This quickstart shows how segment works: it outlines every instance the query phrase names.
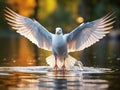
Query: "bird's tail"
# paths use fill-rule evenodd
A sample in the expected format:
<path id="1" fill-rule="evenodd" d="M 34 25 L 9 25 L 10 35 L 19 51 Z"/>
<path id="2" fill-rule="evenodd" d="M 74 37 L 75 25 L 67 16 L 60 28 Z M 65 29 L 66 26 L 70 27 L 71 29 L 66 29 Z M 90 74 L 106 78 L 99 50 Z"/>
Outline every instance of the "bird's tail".
<path id="1" fill-rule="evenodd" d="M 69 69 L 74 66 L 74 64 L 78 61 L 76 59 L 69 55 L 68 55 L 66 59 L 65 58 L 65 63 L 66 69 Z M 55 65 L 55 57 L 52 55 L 46 58 L 46 60 L 47 64 L 51 66 L 52 67 L 56 66 Z M 60 69 L 61 69 L 62 66 L 64 61 L 64 58 L 57 58 L 57 64 Z"/>

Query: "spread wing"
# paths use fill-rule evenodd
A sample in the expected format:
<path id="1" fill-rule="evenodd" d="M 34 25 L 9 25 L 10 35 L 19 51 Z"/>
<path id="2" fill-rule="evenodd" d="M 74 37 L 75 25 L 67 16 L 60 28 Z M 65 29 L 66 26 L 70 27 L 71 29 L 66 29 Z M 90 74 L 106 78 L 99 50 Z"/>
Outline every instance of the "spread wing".
<path id="1" fill-rule="evenodd" d="M 22 16 L 16 13 L 10 9 L 8 8 L 6 8 L 5 11 L 5 18 L 8 22 L 9 26 L 10 24 L 12 28 L 17 30 L 16 32 L 22 35 L 28 39 L 33 43 L 35 44 L 40 48 L 51 51 L 52 45 L 51 46 L 52 40 L 51 42 L 52 38 L 52 33 L 48 32 L 44 27 L 35 20 L 33 20 L 29 18 Z"/>
<path id="2" fill-rule="evenodd" d="M 110 32 L 109 30 L 113 28 L 112 24 L 116 21 L 114 21 L 113 12 L 111 15 L 110 13 L 105 16 L 101 18 L 94 21 L 83 24 L 82 24 L 76 28 L 71 32 L 67 34 L 64 35 L 65 40 L 66 38 L 67 44 L 68 52 L 79 51 L 84 49 L 92 45 L 101 39 L 108 33 Z"/>

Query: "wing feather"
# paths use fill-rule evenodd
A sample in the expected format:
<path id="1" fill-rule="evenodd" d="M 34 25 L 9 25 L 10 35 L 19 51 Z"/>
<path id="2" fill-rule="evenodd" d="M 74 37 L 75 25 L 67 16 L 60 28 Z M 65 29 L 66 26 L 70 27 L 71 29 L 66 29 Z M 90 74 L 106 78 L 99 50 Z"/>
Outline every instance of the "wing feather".
<path id="1" fill-rule="evenodd" d="M 9 25 L 11 25 L 12 28 L 17 30 L 16 32 L 20 34 L 21 35 L 22 35 L 28 39 L 33 43 L 35 44 L 40 48 L 51 51 L 52 49 L 52 36 L 53 34 L 49 32 L 40 24 L 35 20 L 33 20 L 29 18 L 22 16 L 16 13 L 10 9 L 6 7 L 5 12 L 5 19 L 7 20 Z"/>
<path id="2" fill-rule="evenodd" d="M 116 17 L 113 17 L 113 13 L 110 13 L 105 16 L 101 18 L 94 21 L 83 24 L 74 29 L 73 31 L 69 33 L 64 35 L 65 40 L 66 38 L 67 44 L 68 52 L 79 51 L 84 49 L 92 45 L 97 42 L 101 39 L 107 34 L 111 31 L 109 30 L 113 28 L 112 24 L 115 22 L 114 19 Z"/>

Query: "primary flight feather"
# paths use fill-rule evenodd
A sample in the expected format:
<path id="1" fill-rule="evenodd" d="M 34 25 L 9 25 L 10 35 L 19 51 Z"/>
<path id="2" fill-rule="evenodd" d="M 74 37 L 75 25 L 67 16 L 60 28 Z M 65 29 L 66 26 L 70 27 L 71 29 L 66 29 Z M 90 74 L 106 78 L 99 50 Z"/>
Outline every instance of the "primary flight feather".
<path id="1" fill-rule="evenodd" d="M 65 34 L 62 33 L 62 29 L 59 27 L 56 28 L 56 30 L 55 34 L 50 33 L 49 31 L 45 29 L 42 25 L 35 20 L 22 16 L 16 13 L 10 9 L 6 7 L 5 12 L 5 18 L 8 22 L 9 26 L 10 24 L 12 28 L 17 30 L 16 32 L 22 35 L 27 38 L 33 43 L 35 44 L 40 48 L 47 50 L 52 51 L 53 55 L 50 56 L 46 58 L 47 62 L 50 66 L 54 67 L 54 69 L 62 68 L 63 70 L 75 65 L 76 60 L 77 59 L 75 59 L 69 55 L 68 54 L 69 52 L 80 51 L 88 47 L 89 47 L 101 39 L 107 34 L 108 34 L 113 27 L 112 25 L 115 21 L 114 20 L 113 13 L 110 13 L 105 16 L 101 18 L 91 22 L 83 23 L 69 33 Z"/>

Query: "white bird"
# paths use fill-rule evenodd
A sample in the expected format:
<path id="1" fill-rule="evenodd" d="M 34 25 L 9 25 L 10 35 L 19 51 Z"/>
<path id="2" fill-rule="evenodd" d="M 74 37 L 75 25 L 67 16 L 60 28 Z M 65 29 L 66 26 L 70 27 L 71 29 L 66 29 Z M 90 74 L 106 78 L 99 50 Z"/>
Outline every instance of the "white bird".
<path id="1" fill-rule="evenodd" d="M 62 68 L 63 70 L 75 65 L 76 59 L 67 54 L 70 52 L 79 51 L 84 50 L 84 49 L 89 47 L 100 40 L 101 39 L 107 34 L 108 34 L 113 27 L 112 25 L 115 21 L 114 20 L 113 13 L 110 13 L 105 16 L 101 18 L 91 22 L 83 23 L 76 28 L 71 32 L 67 34 L 63 34 L 62 29 L 59 27 L 56 28 L 56 30 L 55 34 L 50 33 L 50 32 L 39 23 L 35 20 L 22 16 L 16 13 L 10 9 L 6 7 L 5 12 L 5 18 L 8 22 L 8 24 L 12 26 L 12 28 L 17 30 L 16 32 L 24 36 L 28 39 L 33 43 L 35 44 L 40 48 L 47 50 L 52 51 L 53 55 L 50 56 L 46 58 L 47 63 L 55 69 Z"/>

